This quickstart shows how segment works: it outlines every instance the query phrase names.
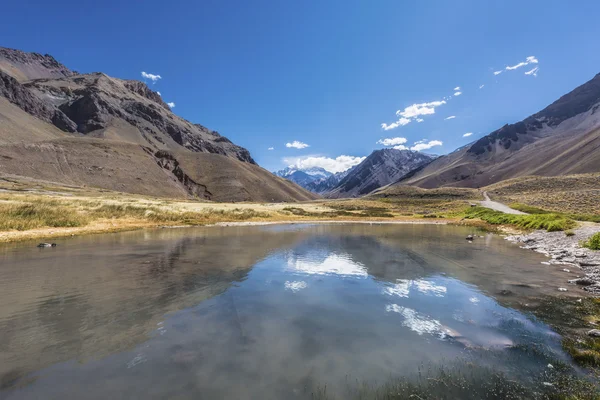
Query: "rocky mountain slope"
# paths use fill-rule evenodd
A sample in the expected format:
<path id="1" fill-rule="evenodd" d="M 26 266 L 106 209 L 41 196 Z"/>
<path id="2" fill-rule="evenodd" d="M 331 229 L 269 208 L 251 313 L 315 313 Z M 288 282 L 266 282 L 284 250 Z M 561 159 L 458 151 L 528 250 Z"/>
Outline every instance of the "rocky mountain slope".
<path id="1" fill-rule="evenodd" d="M 304 168 L 298 168 L 290 166 L 286 168 L 279 171 L 274 172 L 275 175 L 284 178 L 293 182 L 301 186 L 301 187 L 308 188 L 309 185 L 318 182 L 327 178 L 333 175 L 333 174 L 320 167 Z"/>
<path id="2" fill-rule="evenodd" d="M 410 172 L 431 162 L 436 157 L 411 150 L 382 149 L 375 151 L 363 161 L 349 172 L 346 177 L 341 180 L 338 185 L 326 194 L 326 197 L 332 198 L 355 197 L 365 195 L 381 187 L 397 181 Z"/>
<path id="3" fill-rule="evenodd" d="M 565 95 L 541 111 L 515 124 L 508 124 L 471 144 L 436 160 L 402 180 L 401 184 L 414 185 L 426 188 L 432 188 L 446 186 L 481 187 L 507 179 L 533 175 L 548 176 L 600 172 L 600 73 L 594 78 Z"/>
<path id="4" fill-rule="evenodd" d="M 343 172 L 339 172 L 328 177 L 309 183 L 305 188 L 310 191 L 317 194 L 324 195 L 331 191 L 349 174 L 350 174 L 355 167 L 353 167 Z"/>
<path id="5" fill-rule="evenodd" d="M 228 201 L 292 201 L 313 199 L 314 195 L 283 179 L 274 176 L 256 165 L 249 152 L 216 132 L 198 124 L 194 124 L 174 114 L 160 96 L 142 82 L 113 78 L 101 73 L 80 74 L 70 70 L 50 56 L 4 48 L 0 49 L 0 171 L 65 183 L 96 186 L 108 189 L 152 195 L 181 197 L 194 196 L 206 199 Z M 227 176 L 212 168 L 207 169 L 220 177 L 209 176 L 198 168 L 206 168 L 210 164 L 226 166 Z M 19 162 L 26 162 L 21 169 Z"/>

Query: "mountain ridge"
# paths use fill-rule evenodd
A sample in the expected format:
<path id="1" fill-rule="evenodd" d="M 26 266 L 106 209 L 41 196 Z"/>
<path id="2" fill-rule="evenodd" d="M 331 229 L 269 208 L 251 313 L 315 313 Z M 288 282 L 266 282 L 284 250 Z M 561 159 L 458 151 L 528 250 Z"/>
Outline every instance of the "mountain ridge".
<path id="1" fill-rule="evenodd" d="M 416 151 L 391 149 L 387 148 L 374 151 L 339 182 L 337 186 L 324 195 L 330 198 L 353 197 L 362 196 L 382 187 L 397 181 L 413 170 L 431 162 L 436 157 Z"/>
<path id="2" fill-rule="evenodd" d="M 503 180 L 530 175 L 551 176 L 595 172 L 600 171 L 600 74 L 596 74 L 592 79 L 569 92 L 540 111 L 516 123 L 507 124 L 472 143 L 439 158 L 420 170 L 402 179 L 399 184 L 419 186 L 425 188 L 433 188 L 447 186 L 483 187 Z"/>
<path id="3" fill-rule="evenodd" d="M 160 186 L 171 187 L 174 182 L 178 189 L 172 191 L 175 197 L 189 196 L 221 201 L 293 201 L 314 199 L 315 195 L 289 182 L 274 176 L 258 166 L 247 149 L 235 144 L 225 137 L 199 124 L 194 124 L 174 114 L 160 96 L 143 82 L 114 78 L 99 72 L 84 74 L 70 70 L 50 56 L 4 48 L 0 48 L 0 116 L 4 122 L 0 128 L 0 172 L 15 174 L 27 174 L 32 177 L 73 184 L 94 184 L 107 189 L 162 196 L 169 195 Z M 199 168 L 207 168 L 206 160 L 223 167 L 231 175 L 222 175 L 215 169 L 211 169 L 213 176 L 197 173 Z M 196 190 L 205 183 L 196 181 L 190 187 L 191 176 L 199 176 L 214 186 L 205 190 Z M 148 178 L 137 172 L 133 158 L 148 170 Z M 17 160 L 27 160 L 28 168 L 19 168 Z M 169 154 L 177 162 L 164 162 L 164 154 Z M 245 184 L 256 185 L 245 190 L 237 190 Z M 113 157 L 112 166 L 106 163 L 105 157 Z M 101 147 L 95 140 L 104 140 Z M 169 168 L 176 163 L 179 168 Z M 80 158 L 78 152 L 87 156 Z M 145 157 L 152 163 L 147 165 Z"/>

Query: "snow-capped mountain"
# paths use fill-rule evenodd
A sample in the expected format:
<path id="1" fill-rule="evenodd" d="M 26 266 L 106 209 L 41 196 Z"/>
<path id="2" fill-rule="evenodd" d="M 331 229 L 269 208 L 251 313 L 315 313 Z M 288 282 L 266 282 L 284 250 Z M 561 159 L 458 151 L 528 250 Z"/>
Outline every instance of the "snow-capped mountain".
<path id="1" fill-rule="evenodd" d="M 317 178 L 317 179 L 322 178 L 326 178 L 332 176 L 333 174 L 326 170 L 320 167 L 303 168 L 299 168 L 294 166 L 291 166 L 276 172 L 274 172 L 275 175 L 286 178 L 292 175 L 297 172 L 302 172 L 307 175 Z"/>
<path id="2" fill-rule="evenodd" d="M 291 166 L 273 173 L 276 175 L 282 177 L 295 183 L 305 188 L 312 183 L 320 181 L 328 178 L 334 175 L 321 167 L 302 168 L 298 168 L 294 166 Z"/>
<path id="3" fill-rule="evenodd" d="M 324 194 L 328 192 L 337 186 L 346 176 L 352 172 L 355 167 L 353 167 L 345 171 L 337 173 L 325 178 L 311 182 L 307 185 L 304 188 L 314 193 L 320 194 Z"/>

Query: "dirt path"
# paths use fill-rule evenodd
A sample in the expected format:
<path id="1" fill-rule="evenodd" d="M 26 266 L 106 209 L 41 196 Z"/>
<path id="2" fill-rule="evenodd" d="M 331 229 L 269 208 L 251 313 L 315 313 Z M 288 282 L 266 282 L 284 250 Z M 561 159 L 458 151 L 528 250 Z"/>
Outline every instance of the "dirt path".
<path id="1" fill-rule="evenodd" d="M 484 201 L 480 201 L 480 206 L 484 207 L 509 214 L 514 214 L 525 215 L 526 213 L 513 209 L 501 203 L 491 200 L 487 193 L 483 191 Z"/>

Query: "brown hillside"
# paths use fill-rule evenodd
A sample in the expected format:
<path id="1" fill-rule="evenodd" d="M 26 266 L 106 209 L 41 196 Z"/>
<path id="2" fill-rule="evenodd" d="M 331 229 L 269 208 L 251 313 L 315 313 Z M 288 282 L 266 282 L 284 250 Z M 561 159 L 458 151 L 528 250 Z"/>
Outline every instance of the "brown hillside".
<path id="1" fill-rule="evenodd" d="M 90 186 L 123 192 L 179 198 L 192 197 L 220 201 L 242 201 L 285 202 L 315 199 L 316 196 L 290 182 L 277 177 L 256 165 L 249 152 L 218 133 L 198 124 L 194 124 L 174 114 L 158 93 L 153 91 L 145 83 L 114 78 L 101 73 L 80 74 L 70 70 L 50 56 L 0 48 L 0 173 L 15 175 L 73 185 Z"/>
<path id="2" fill-rule="evenodd" d="M 600 172 L 600 74 L 558 100 L 540 112 L 516 124 L 507 125 L 467 146 L 445 156 L 439 158 L 399 183 L 428 188 L 447 186 L 470 187 L 481 187 L 512 178 L 534 175 L 547 176 Z"/>

